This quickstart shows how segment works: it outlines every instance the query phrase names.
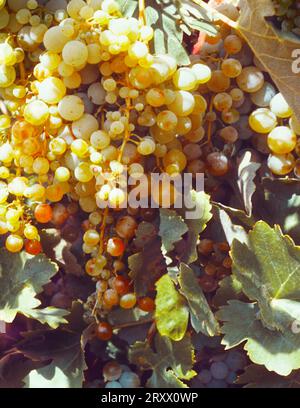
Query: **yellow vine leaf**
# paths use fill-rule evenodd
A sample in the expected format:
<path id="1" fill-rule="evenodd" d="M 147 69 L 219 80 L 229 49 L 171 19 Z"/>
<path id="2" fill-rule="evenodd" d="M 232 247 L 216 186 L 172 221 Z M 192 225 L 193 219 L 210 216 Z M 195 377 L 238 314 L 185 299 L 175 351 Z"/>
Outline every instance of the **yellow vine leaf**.
<path id="1" fill-rule="evenodd" d="M 300 44 L 295 37 L 285 37 L 277 34 L 276 29 L 264 18 L 273 16 L 275 11 L 271 0 L 241 0 L 239 5 L 241 14 L 236 27 L 270 75 L 280 91 L 282 93 L 298 119 L 300 118 L 300 73 L 293 72 L 293 64 L 296 60 L 296 50 L 299 50 L 298 59 L 300 56 Z"/>

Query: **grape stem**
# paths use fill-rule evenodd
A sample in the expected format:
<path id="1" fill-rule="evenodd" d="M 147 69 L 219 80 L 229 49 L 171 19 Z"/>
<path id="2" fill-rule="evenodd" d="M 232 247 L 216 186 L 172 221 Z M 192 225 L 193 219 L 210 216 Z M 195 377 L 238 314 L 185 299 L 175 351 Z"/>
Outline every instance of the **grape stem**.
<path id="1" fill-rule="evenodd" d="M 121 162 L 124 149 L 126 144 L 130 138 L 131 137 L 131 133 L 128 127 L 129 127 L 129 122 L 131 106 L 131 99 L 128 95 L 125 100 L 126 102 L 126 106 L 124 110 L 125 116 L 127 120 L 127 124 L 125 127 L 125 131 L 123 141 L 121 146 L 120 149 L 118 157 L 118 161 Z M 126 74 L 126 81 L 128 87 L 129 82 L 128 75 L 128 71 Z"/>
<path id="2" fill-rule="evenodd" d="M 106 221 L 108 214 L 109 210 L 108 206 L 107 206 L 104 211 L 103 218 L 100 231 L 100 240 L 99 255 L 102 255 L 104 247 L 104 238 L 106 225 Z"/>
<path id="3" fill-rule="evenodd" d="M 235 29 L 238 29 L 238 23 L 232 20 L 223 14 L 219 12 L 210 5 L 205 2 L 202 0 L 191 0 L 195 3 L 204 9 L 208 12 L 211 13 L 220 20 L 224 23 L 231 27 Z"/>
<path id="4" fill-rule="evenodd" d="M 26 73 L 24 65 L 24 63 L 22 60 L 19 64 L 20 76 L 21 82 L 24 83 L 26 78 Z"/>
<path id="5" fill-rule="evenodd" d="M 138 0 L 139 14 L 139 20 L 141 24 L 145 25 L 146 20 L 145 19 L 145 0 Z"/>
<path id="6" fill-rule="evenodd" d="M 210 145 L 211 141 L 212 125 L 212 121 L 210 120 L 208 121 L 207 136 L 207 141 Z M 210 101 L 209 108 L 209 113 L 211 114 L 213 110 L 213 96 Z"/>

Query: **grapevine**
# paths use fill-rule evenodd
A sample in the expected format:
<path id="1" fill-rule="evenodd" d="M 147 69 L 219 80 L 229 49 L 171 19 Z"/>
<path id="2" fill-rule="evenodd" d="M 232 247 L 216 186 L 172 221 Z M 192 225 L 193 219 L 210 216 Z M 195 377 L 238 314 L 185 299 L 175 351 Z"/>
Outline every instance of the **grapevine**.
<path id="1" fill-rule="evenodd" d="M 167 28 L 153 19 L 153 5 L 143 0 L 136 1 L 131 12 L 121 0 L 0 0 L 0 319 L 9 333 L 20 323 L 14 346 L 20 354 L 27 339 L 22 342 L 23 324 L 30 331 L 60 338 L 63 333 L 73 338 L 82 357 L 74 387 L 98 388 L 160 388 L 167 387 L 216 388 L 241 387 L 253 364 L 258 364 L 265 374 L 287 377 L 300 370 L 300 355 L 282 351 L 282 360 L 277 361 L 280 350 L 268 359 L 266 341 L 285 335 L 294 352 L 300 348 L 294 329 L 295 316 L 289 309 L 280 315 L 282 305 L 299 302 L 299 240 L 298 197 L 300 193 L 300 118 L 297 109 L 297 88 L 292 96 L 278 85 L 279 73 L 270 71 L 248 39 L 238 21 L 253 5 L 253 1 L 171 1 L 162 20 L 175 16 Z M 280 41 L 285 41 L 285 32 L 299 37 L 300 23 L 299 2 L 263 0 L 265 8 L 273 10 L 271 25 Z M 15 387 L 34 382 L 41 367 L 31 365 Z M 177 200 L 188 197 L 199 212 L 195 219 L 187 217 L 190 206 Z M 63 353 L 53 356 L 34 356 L 58 366 Z M 188 192 L 179 191 L 175 182 L 190 179 Z M 80 314 L 80 341 L 72 318 Z M 245 319 L 254 330 L 247 331 L 241 324 Z M 273 205 L 277 195 L 280 199 L 280 209 Z M 158 15 L 164 3 L 157 0 Z M 199 186 L 200 174 L 204 183 L 204 192 Z M 171 356 L 166 363 L 162 357 L 164 352 Z M 176 369 L 185 364 L 186 374 Z M 231 331 L 235 334 L 236 343 L 230 336 Z"/>

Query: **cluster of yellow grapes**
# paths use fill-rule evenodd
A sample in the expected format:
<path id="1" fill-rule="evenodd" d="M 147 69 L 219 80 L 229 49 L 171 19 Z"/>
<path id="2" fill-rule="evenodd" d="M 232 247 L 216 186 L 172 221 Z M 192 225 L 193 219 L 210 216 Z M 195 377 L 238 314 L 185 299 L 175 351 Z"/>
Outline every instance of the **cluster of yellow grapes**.
<path id="1" fill-rule="evenodd" d="M 133 238 L 137 225 L 135 218 L 129 215 L 119 218 L 109 239 L 105 234 L 114 221 L 113 212 L 108 207 L 119 209 L 126 199 L 126 194 L 118 184 L 126 167 L 130 176 L 137 177 L 144 173 L 148 159 L 154 158 L 153 168 L 173 176 L 183 171 L 193 151 L 199 150 L 198 142 L 205 138 L 203 120 L 208 104 L 196 89 L 211 79 L 211 70 L 208 65 L 199 61 L 188 68 L 178 68 L 173 57 L 165 55 L 152 55 L 149 50 L 149 43 L 153 36 L 153 30 L 138 19 L 123 17 L 115 0 L 93 0 L 49 1 L 46 8 L 39 6 L 35 0 L 1 2 L 0 25 L 0 70 L 1 104 L 0 129 L 2 140 L 0 148 L 0 233 L 6 236 L 6 248 L 13 253 L 23 249 L 34 256 L 42 250 L 36 222 L 45 224 L 54 220 L 52 204 L 67 199 L 77 202 L 82 210 L 89 214 L 83 237 L 83 253 L 91 255 L 86 264 L 86 272 L 97 280 L 97 301 L 106 311 L 117 304 L 125 308 L 133 307 L 137 300 L 130 286 L 130 280 L 123 275 L 115 276 L 126 269 L 122 259 L 128 240 Z M 151 298 L 138 299 L 142 310 L 152 311 L 154 306 Z M 2 23 L 2 15 L 9 15 L 6 24 Z M 159 195 L 155 200 L 160 203 Z"/>
<path id="2" fill-rule="evenodd" d="M 280 176 L 287 175 L 294 169 L 294 174 L 300 178 L 300 160 L 295 158 L 295 156 L 291 153 L 295 150 L 296 156 L 300 156 L 300 146 L 297 137 L 300 133 L 300 125 L 281 93 L 276 93 L 270 100 L 268 107 L 259 108 L 252 112 L 249 118 L 249 126 L 256 132 L 266 136 L 266 143 L 271 152 L 268 158 L 268 166 L 273 173 Z"/>

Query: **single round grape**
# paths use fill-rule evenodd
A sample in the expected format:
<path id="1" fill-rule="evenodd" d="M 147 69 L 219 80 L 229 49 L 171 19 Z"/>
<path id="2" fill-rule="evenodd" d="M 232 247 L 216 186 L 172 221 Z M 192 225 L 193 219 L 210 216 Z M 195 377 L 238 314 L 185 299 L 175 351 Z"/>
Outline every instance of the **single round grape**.
<path id="1" fill-rule="evenodd" d="M 97 120 L 94 116 L 90 114 L 84 113 L 81 118 L 77 120 L 72 123 L 72 131 L 75 137 L 86 140 L 89 140 L 91 134 L 99 129 L 99 124 Z"/>
<path id="2" fill-rule="evenodd" d="M 225 379 L 227 376 L 229 371 L 227 365 L 222 361 L 217 361 L 219 362 L 214 362 L 211 364 L 210 371 L 212 375 L 212 377 L 216 379 L 221 380 Z"/>
<path id="3" fill-rule="evenodd" d="M 266 108 L 259 108 L 252 112 L 250 116 L 249 117 L 249 124 L 251 128 L 252 129 L 256 132 L 261 133 L 268 133 L 276 127 L 277 123 L 277 119 L 275 114 L 268 109 Z"/>
<path id="4" fill-rule="evenodd" d="M 69 95 L 65 96 L 59 101 L 58 106 L 58 111 L 62 118 L 69 121 L 75 121 L 81 118 L 84 113 L 84 104 L 82 100 L 79 96 L 72 95 Z"/>
<path id="5" fill-rule="evenodd" d="M 176 88 L 187 91 L 194 90 L 197 84 L 197 78 L 195 74 L 192 69 L 188 68 L 179 68 L 175 73 L 173 76 L 173 82 Z"/>
<path id="6" fill-rule="evenodd" d="M 271 151 L 277 154 L 285 154 L 291 152 L 295 147 L 297 142 L 297 138 L 294 132 L 289 127 L 285 126 L 277 126 L 269 133 L 268 138 L 268 145 Z"/>
<path id="7" fill-rule="evenodd" d="M 120 307 L 124 309 L 131 309 L 135 306 L 136 302 L 136 295 L 133 293 L 128 293 L 121 296 L 120 301 Z"/>
<path id="8" fill-rule="evenodd" d="M 24 110 L 24 116 L 25 120 L 35 126 L 38 126 L 44 124 L 47 120 L 49 116 L 49 111 L 48 107 L 45 102 L 39 100 L 35 100 L 27 104 Z"/>
<path id="9" fill-rule="evenodd" d="M 273 85 L 268 82 L 265 82 L 262 88 L 256 92 L 252 93 L 251 94 L 250 96 L 252 101 L 256 106 L 261 107 L 269 107 L 270 103 L 272 99 L 275 95 L 276 94 L 276 90 Z"/>
<path id="10" fill-rule="evenodd" d="M 238 139 L 239 138 L 239 134 L 236 128 L 232 126 L 227 126 L 219 131 L 219 134 L 223 140 L 227 143 L 235 143 Z"/>
<path id="11" fill-rule="evenodd" d="M 119 379 L 120 384 L 125 388 L 139 388 L 140 386 L 140 380 L 137 374 L 136 374 L 132 372 L 124 371 Z"/>
<path id="12" fill-rule="evenodd" d="M 149 90 L 146 95 L 146 100 L 148 104 L 154 107 L 158 107 L 162 106 L 165 102 L 165 98 L 163 90 L 162 90 L 158 88 L 153 88 Z"/>
<path id="13" fill-rule="evenodd" d="M 41 243 L 37 240 L 28 240 L 25 244 L 25 250 L 28 254 L 33 255 L 38 255 L 41 251 L 42 253 L 42 247 Z"/>
<path id="14" fill-rule="evenodd" d="M 214 96 L 213 100 L 213 104 L 216 110 L 220 111 L 220 112 L 228 110 L 232 107 L 232 102 L 233 104 L 232 98 L 228 93 L 222 92 L 224 93 L 219 93 Z"/>
<path id="15" fill-rule="evenodd" d="M 225 75 L 230 78 L 235 78 L 239 76 L 241 74 L 242 70 L 242 66 L 240 62 L 236 59 L 232 58 L 228 58 L 223 61 L 221 65 L 221 69 L 224 75 Z"/>
<path id="16" fill-rule="evenodd" d="M 193 95 L 189 92 L 181 90 L 180 91 L 176 91 L 174 101 L 167 107 L 177 116 L 182 117 L 187 116 L 192 113 L 193 110 L 195 106 L 195 99 Z"/>
<path id="17" fill-rule="evenodd" d="M 86 64 L 88 57 L 88 50 L 86 45 L 82 42 L 77 40 L 75 40 L 67 42 L 62 51 L 62 55 L 64 62 L 71 66 L 75 68 L 83 66 Z"/>
<path id="18" fill-rule="evenodd" d="M 230 54 L 236 54 L 241 51 L 243 44 L 242 45 L 242 40 L 237 36 L 233 34 L 228 36 L 224 39 L 224 47 L 227 53 Z"/>
<path id="19" fill-rule="evenodd" d="M 154 311 L 155 307 L 155 303 L 153 299 L 149 297 L 143 297 L 139 299 L 138 300 L 138 307 L 142 310 L 146 312 L 150 312 Z"/>
<path id="20" fill-rule="evenodd" d="M 22 237 L 16 234 L 11 234 L 6 238 L 5 245 L 7 250 L 14 253 L 20 252 L 23 247 L 24 242 Z"/>
<path id="21" fill-rule="evenodd" d="M 69 40 L 68 37 L 65 36 L 63 32 L 63 27 L 59 26 L 55 26 L 50 28 L 45 32 L 45 34 L 43 40 L 46 49 L 55 53 L 61 53 L 65 45 Z"/>
<path id="22" fill-rule="evenodd" d="M 34 212 L 35 217 L 38 222 L 41 223 L 47 223 L 50 221 L 51 221 L 53 213 L 52 210 L 51 206 L 48 204 L 38 204 L 35 209 Z"/>
<path id="23" fill-rule="evenodd" d="M 104 380 L 107 381 L 114 381 L 119 379 L 122 373 L 122 369 L 120 365 L 116 362 L 115 361 L 111 361 L 107 363 L 106 363 L 104 367 L 103 368 L 103 372 Z"/>
<path id="24" fill-rule="evenodd" d="M 130 239 L 134 237 L 137 226 L 137 222 L 135 220 L 132 216 L 127 215 L 122 217 L 118 220 L 118 221 L 116 225 L 116 231 L 119 236 L 124 239 Z"/>
<path id="25" fill-rule="evenodd" d="M 235 371 L 241 370 L 244 369 L 245 366 L 247 361 L 243 353 L 239 351 L 233 350 L 232 350 L 227 353 L 225 360 L 225 361 L 230 370 Z"/>
<path id="26" fill-rule="evenodd" d="M 172 149 L 168 151 L 168 153 L 164 156 L 163 161 L 165 168 L 166 168 L 170 165 L 174 164 L 178 165 L 178 169 L 180 173 L 186 166 L 187 162 L 187 160 L 185 154 L 181 151 L 177 149 Z"/>
<path id="27" fill-rule="evenodd" d="M 123 240 L 117 237 L 113 237 L 115 238 L 110 238 L 107 243 L 107 252 L 112 256 L 117 257 L 123 254 L 125 247 Z"/>
<path id="28" fill-rule="evenodd" d="M 165 111 L 161 111 L 157 116 L 156 120 L 157 124 L 162 130 L 167 131 L 171 131 L 175 129 L 178 123 L 178 119 L 177 117 L 172 111 L 168 110 L 163 110 Z"/>
<path id="29" fill-rule="evenodd" d="M 208 89 L 213 92 L 218 93 L 225 92 L 230 86 L 230 78 L 224 75 L 224 74 L 221 70 L 217 70 L 212 72 L 212 75 L 210 80 L 207 84 Z"/>
<path id="30" fill-rule="evenodd" d="M 290 108 L 285 99 L 281 93 L 278 93 L 271 99 L 270 104 L 270 108 L 271 110 L 277 117 L 282 118 L 289 118 L 293 113 L 292 109 Z"/>
<path id="31" fill-rule="evenodd" d="M 14 67 L 2 64 L 0 66 L 0 87 L 6 88 L 13 84 L 16 78 L 16 72 Z"/>
<path id="32" fill-rule="evenodd" d="M 229 162 L 227 157 L 221 152 L 213 152 L 208 155 L 206 159 L 207 161 L 208 169 L 209 173 L 210 173 L 215 176 L 222 176 L 226 174 L 228 172 L 229 168 Z"/>
<path id="33" fill-rule="evenodd" d="M 100 339 L 100 340 L 107 341 L 111 338 L 113 333 L 112 328 L 110 324 L 106 322 L 99 322 L 97 326 L 95 331 L 96 337 Z"/>
<path id="34" fill-rule="evenodd" d="M 198 84 L 203 84 L 207 83 L 210 79 L 212 74 L 211 71 L 210 67 L 204 64 L 203 64 L 198 63 L 191 66 L 191 69 L 195 76 Z"/>
<path id="35" fill-rule="evenodd" d="M 286 175 L 291 172 L 295 164 L 295 160 L 293 155 L 290 153 L 283 155 L 277 155 L 273 154 L 269 155 L 267 163 L 270 170 L 275 174 L 281 176 Z"/>
<path id="36" fill-rule="evenodd" d="M 263 73 L 256 67 L 254 66 L 244 67 L 241 73 L 236 79 L 239 88 L 245 92 L 252 93 L 259 91 L 263 86 L 264 84 L 264 77 Z"/>

